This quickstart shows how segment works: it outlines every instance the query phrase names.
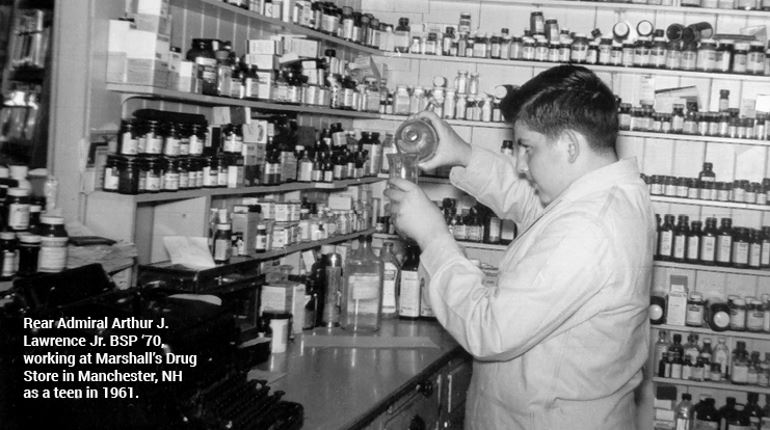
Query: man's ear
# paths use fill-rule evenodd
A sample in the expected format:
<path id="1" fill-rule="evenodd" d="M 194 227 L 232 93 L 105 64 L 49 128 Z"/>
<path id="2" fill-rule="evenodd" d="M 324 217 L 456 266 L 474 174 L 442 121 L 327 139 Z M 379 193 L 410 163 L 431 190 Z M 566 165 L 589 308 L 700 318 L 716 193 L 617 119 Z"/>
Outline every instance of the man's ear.
<path id="1" fill-rule="evenodd" d="M 569 163 L 574 163 L 577 159 L 584 148 L 583 147 L 586 143 L 582 135 L 572 130 L 565 130 L 562 134 L 561 139 L 562 143 L 565 147 L 567 154 L 567 159 Z"/>

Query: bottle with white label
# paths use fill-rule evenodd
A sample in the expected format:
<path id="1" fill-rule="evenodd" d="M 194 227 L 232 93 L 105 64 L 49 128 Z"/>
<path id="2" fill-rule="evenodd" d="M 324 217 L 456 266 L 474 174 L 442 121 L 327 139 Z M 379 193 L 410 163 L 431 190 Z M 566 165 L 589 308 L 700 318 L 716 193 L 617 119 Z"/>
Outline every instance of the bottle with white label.
<path id="1" fill-rule="evenodd" d="M 383 266 L 382 260 L 374 254 L 371 248 L 371 237 L 367 237 L 359 241 L 360 245 L 357 251 L 347 257 L 344 272 L 344 278 L 340 319 L 340 325 L 344 329 L 356 332 L 370 332 L 379 330 L 382 301 Z"/>
<path id="2" fill-rule="evenodd" d="M 658 251 L 657 253 L 658 259 L 666 261 L 673 259 L 674 235 L 674 215 L 670 214 L 666 214 L 664 217 L 664 221 L 658 232 Z"/>
<path id="3" fill-rule="evenodd" d="M 420 317 L 420 305 L 421 299 L 420 280 L 418 271 L 419 267 L 419 249 L 416 244 L 410 244 L 407 246 L 405 259 L 401 269 L 398 308 L 398 314 L 400 319 L 415 320 Z"/>
<path id="4" fill-rule="evenodd" d="M 716 264 L 722 266 L 730 266 L 732 262 L 732 249 L 733 237 L 732 220 L 729 218 L 722 218 L 719 232 L 716 238 Z"/>
<path id="5" fill-rule="evenodd" d="M 231 232 L 231 225 L 228 223 L 217 223 L 216 230 L 213 240 L 213 257 L 216 264 L 225 264 L 229 262 L 232 251 L 231 248 L 232 243 Z"/>
<path id="6" fill-rule="evenodd" d="M 382 303 L 382 318 L 393 318 L 397 316 L 397 288 L 400 270 L 399 263 L 393 252 L 393 243 L 387 241 L 383 246 L 380 257 L 383 262 L 383 280 Z"/>

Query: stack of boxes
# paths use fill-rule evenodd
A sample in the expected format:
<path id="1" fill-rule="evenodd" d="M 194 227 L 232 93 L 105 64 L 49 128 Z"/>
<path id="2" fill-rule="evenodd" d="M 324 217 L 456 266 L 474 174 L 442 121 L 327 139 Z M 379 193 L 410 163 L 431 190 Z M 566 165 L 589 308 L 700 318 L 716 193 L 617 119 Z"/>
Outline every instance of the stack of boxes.
<path id="1" fill-rule="evenodd" d="M 137 0 L 132 4 L 130 18 L 134 20 L 111 20 L 109 25 L 108 64 L 107 81 L 148 85 L 160 87 L 169 87 L 171 57 L 170 43 L 172 23 L 168 0 Z"/>
<path id="2" fill-rule="evenodd" d="M 675 423 L 676 414 L 674 409 L 677 401 L 677 389 L 673 386 L 662 385 L 657 387 L 654 400 L 654 430 L 672 430 L 676 428 Z"/>

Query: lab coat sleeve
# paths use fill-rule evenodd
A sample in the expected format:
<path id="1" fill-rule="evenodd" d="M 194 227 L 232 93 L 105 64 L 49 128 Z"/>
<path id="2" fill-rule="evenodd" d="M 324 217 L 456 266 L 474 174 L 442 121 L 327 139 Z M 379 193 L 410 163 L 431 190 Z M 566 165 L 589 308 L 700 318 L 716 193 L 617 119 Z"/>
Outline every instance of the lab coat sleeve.
<path id="1" fill-rule="evenodd" d="M 467 167 L 454 167 L 451 172 L 450 177 L 452 184 L 473 196 L 480 202 L 494 211 L 500 218 L 513 220 L 519 225 L 521 230 L 525 229 L 543 212 L 543 206 L 531 185 L 525 178 L 520 178 L 517 171 L 514 158 L 501 153 L 497 153 L 473 145 L 470 160 Z"/>
<path id="2" fill-rule="evenodd" d="M 550 224 L 522 258 L 507 267 L 501 267 L 497 285 L 490 287 L 482 284 L 483 273 L 466 259 L 452 239 L 441 237 L 428 244 L 420 259 L 430 276 L 429 297 L 431 306 L 438 320 L 469 353 L 480 359 L 505 360 L 519 356 L 549 336 L 554 336 L 588 319 L 597 302 L 577 315 L 578 310 L 597 297 L 607 284 L 613 263 L 607 235 L 589 215 L 564 215 Z"/>

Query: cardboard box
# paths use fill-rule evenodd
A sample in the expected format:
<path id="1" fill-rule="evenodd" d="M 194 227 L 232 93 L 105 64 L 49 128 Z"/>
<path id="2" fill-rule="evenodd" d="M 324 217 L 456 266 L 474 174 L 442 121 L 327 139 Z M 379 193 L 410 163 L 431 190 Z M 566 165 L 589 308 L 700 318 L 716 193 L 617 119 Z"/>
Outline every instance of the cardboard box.
<path id="1" fill-rule="evenodd" d="M 120 20 L 110 20 L 108 30 L 107 74 L 106 79 L 107 82 L 117 82 L 121 83 L 126 82 L 127 68 L 127 43 L 130 27 L 130 21 Z"/>
<path id="2" fill-rule="evenodd" d="M 293 328 L 292 333 L 297 334 L 302 332 L 302 327 L 304 323 L 305 313 L 305 298 L 306 288 L 304 284 L 290 281 L 267 285 L 262 286 L 260 305 L 260 314 L 265 311 L 282 312 L 288 312 L 292 314 L 293 324 Z"/>
<path id="3" fill-rule="evenodd" d="M 169 16 L 169 0 L 135 0 L 135 6 L 132 10 L 139 14 L 144 14 L 162 16 Z"/>
<path id="4" fill-rule="evenodd" d="M 289 49 L 285 52 L 291 52 L 295 54 L 300 57 L 315 58 L 319 56 L 319 51 L 320 45 L 318 41 L 305 38 L 289 38 Z"/>
<path id="5" fill-rule="evenodd" d="M 248 40 L 246 44 L 246 50 L 247 54 L 260 54 L 277 55 L 279 56 L 284 54 L 283 45 L 279 41 L 272 39 L 256 39 L 252 40 Z"/>
<path id="6" fill-rule="evenodd" d="M 252 53 L 244 55 L 244 61 L 249 65 L 254 66 L 258 69 L 263 70 L 275 70 L 279 68 L 279 57 L 275 55 L 271 54 L 250 54 Z"/>
<path id="7" fill-rule="evenodd" d="M 687 277 L 680 275 L 670 275 L 670 284 L 667 299 L 666 324 L 683 326 L 685 325 L 687 302 L 688 297 L 687 284 Z"/>
<path id="8" fill-rule="evenodd" d="M 193 62 L 184 60 L 179 63 L 178 68 L 176 73 L 172 73 L 171 77 L 172 81 L 170 87 L 179 91 L 194 93 L 200 93 L 200 82 L 197 77 L 198 70 L 197 69 L 197 65 Z"/>
<path id="9" fill-rule="evenodd" d="M 169 70 L 168 61 L 170 49 L 169 42 L 157 38 L 154 33 L 130 28 L 127 34 L 126 53 L 126 82 L 167 88 L 169 80 Z"/>
<path id="10" fill-rule="evenodd" d="M 136 30 L 146 31 L 154 33 L 160 38 L 165 40 L 170 41 L 172 28 L 172 18 L 168 15 L 158 15 L 152 14 L 138 13 L 133 15 Z"/>
<path id="11" fill-rule="evenodd" d="M 248 123 L 243 125 L 242 130 L 244 143 L 250 142 L 266 144 L 268 140 L 268 120 L 252 120 Z"/>

